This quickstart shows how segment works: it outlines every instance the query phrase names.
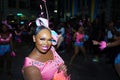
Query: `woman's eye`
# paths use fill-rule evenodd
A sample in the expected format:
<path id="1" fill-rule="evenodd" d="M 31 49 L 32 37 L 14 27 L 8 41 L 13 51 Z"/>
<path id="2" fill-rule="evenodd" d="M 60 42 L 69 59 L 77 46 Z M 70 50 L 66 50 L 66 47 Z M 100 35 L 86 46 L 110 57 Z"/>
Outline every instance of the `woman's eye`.
<path id="1" fill-rule="evenodd" d="M 45 40 L 45 38 L 40 38 L 40 40 Z"/>
<path id="2" fill-rule="evenodd" d="M 49 39 L 50 42 L 52 42 L 52 39 Z"/>
<path id="3" fill-rule="evenodd" d="M 45 41 L 46 39 L 44 38 L 40 38 L 41 41 Z M 47 41 L 48 41 L 52 42 L 53 40 L 52 39 L 48 39 Z"/>

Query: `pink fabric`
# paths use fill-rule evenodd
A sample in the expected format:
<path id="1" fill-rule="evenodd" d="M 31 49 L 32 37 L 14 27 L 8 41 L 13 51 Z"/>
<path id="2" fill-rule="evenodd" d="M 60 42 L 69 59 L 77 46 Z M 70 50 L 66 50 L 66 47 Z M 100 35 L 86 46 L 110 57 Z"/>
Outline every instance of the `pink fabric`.
<path id="1" fill-rule="evenodd" d="M 23 41 L 19 38 L 18 37 L 17 42 L 21 43 Z"/>
<path id="2" fill-rule="evenodd" d="M 106 49 L 106 42 L 105 41 L 101 41 L 100 43 L 100 47 L 99 47 L 102 51 L 105 47 Z"/>
<path id="3" fill-rule="evenodd" d="M 25 62 L 23 68 L 29 66 L 37 66 L 35 67 L 39 68 L 40 71 L 42 76 L 42 80 L 51 80 L 53 78 L 54 74 L 58 69 L 60 65 L 64 63 L 63 59 L 58 55 L 53 46 L 52 48 L 51 48 L 53 52 L 54 58 L 55 59 L 44 62 L 41 62 L 31 59 L 28 57 L 25 58 Z"/>
<path id="4" fill-rule="evenodd" d="M 84 34 L 79 34 L 81 33 L 76 32 L 76 42 L 78 42 L 79 43 L 81 39 L 85 38 L 84 37 Z"/>
<path id="5" fill-rule="evenodd" d="M 64 72 L 65 71 L 58 72 L 57 70 L 54 75 L 54 78 L 51 80 L 70 80 L 70 76 L 65 75 Z"/>
<path id="6" fill-rule="evenodd" d="M 41 18 L 37 18 L 36 21 L 36 25 L 39 26 L 43 25 L 48 28 L 49 28 L 49 21 L 47 19 L 40 17 Z"/>
<path id="7" fill-rule="evenodd" d="M 10 55 L 14 57 L 16 56 L 16 54 L 13 50 Z"/>
<path id="8" fill-rule="evenodd" d="M 1 37 L 1 34 L 0 37 L 0 42 L 9 42 L 11 37 L 12 37 L 12 36 L 11 32 L 8 37 L 8 38 L 5 39 Z"/>

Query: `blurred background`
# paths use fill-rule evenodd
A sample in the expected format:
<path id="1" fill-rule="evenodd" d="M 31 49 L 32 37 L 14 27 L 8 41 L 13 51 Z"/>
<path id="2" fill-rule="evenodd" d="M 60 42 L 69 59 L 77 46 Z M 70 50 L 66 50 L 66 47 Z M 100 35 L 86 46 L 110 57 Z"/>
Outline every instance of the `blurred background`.
<path id="1" fill-rule="evenodd" d="M 109 31 L 109 26 L 112 32 L 114 27 L 117 33 L 118 34 L 114 33 L 114 34 L 110 33 L 110 40 L 112 40 L 120 35 L 120 0 L 46 0 L 46 5 L 47 5 L 50 23 L 50 27 L 54 29 L 58 34 L 62 34 L 60 31 L 61 28 L 64 28 L 63 35 L 64 39 L 63 44 L 62 42 L 60 46 L 57 50 L 58 54 L 64 59 L 66 64 L 68 67 L 68 71 L 71 75 L 71 80 L 120 80 L 118 75 L 114 67 L 114 60 L 116 56 L 120 50 L 120 46 L 110 48 L 106 50 L 106 49 L 102 51 L 98 49 L 98 45 L 97 47 L 92 45 L 91 40 L 95 39 L 99 41 L 104 40 L 108 41 L 109 43 L 109 35 L 107 34 Z M 31 24 L 40 16 L 41 11 L 45 12 L 44 13 L 45 18 L 47 16 L 44 3 L 42 0 L 0 0 L 0 22 L 4 21 L 2 20 L 7 20 L 8 24 L 12 26 L 11 31 L 13 34 L 13 40 L 16 57 L 12 57 L 12 70 L 11 68 L 12 74 L 12 79 L 6 77 L 8 76 L 5 72 L 5 66 L 2 73 L 1 71 L 0 73 L 0 80 L 24 80 L 21 71 L 24 62 L 24 58 L 29 54 L 33 47 L 32 37 L 32 33 L 35 27 Z M 88 60 L 84 62 L 84 58 L 80 50 L 79 53 L 80 53 L 75 59 L 71 67 L 69 64 L 70 59 L 74 53 L 73 49 L 74 45 L 73 34 L 77 31 L 79 26 L 77 25 L 82 25 L 84 28 L 83 32 L 84 31 L 86 36 L 88 36 L 83 39 L 85 39 L 85 43 L 84 45 L 86 49 L 85 49 Z M 17 31 L 21 33 L 22 34 L 18 37 L 21 39 L 16 39 L 16 36 L 15 31 Z M 99 57 L 93 58 L 97 55 L 95 54 L 99 55 Z M 42 5 L 42 10 L 40 9 L 40 5 Z"/>
<path id="2" fill-rule="evenodd" d="M 53 19 L 65 21 L 71 18 L 73 18 L 77 16 L 82 17 L 87 17 L 92 21 L 97 17 L 95 16 L 99 16 L 106 22 L 110 20 L 110 19 L 114 19 L 119 17 L 120 11 L 120 4 L 119 6 L 120 1 L 118 0 L 47 0 L 47 4 L 50 20 L 51 18 Z M 0 0 L 0 20 L 7 18 L 11 24 L 21 23 L 22 24 L 26 22 L 27 21 L 34 20 L 39 13 L 40 12 L 40 8 L 39 6 L 40 4 L 44 5 L 43 4 L 42 0 Z"/>

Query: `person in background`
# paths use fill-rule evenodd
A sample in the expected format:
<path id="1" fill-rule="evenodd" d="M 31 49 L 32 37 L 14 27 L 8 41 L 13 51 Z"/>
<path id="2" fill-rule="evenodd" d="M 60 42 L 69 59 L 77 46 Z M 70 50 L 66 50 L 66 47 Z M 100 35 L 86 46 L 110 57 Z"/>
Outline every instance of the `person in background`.
<path id="1" fill-rule="evenodd" d="M 63 39 L 62 35 L 57 33 L 55 29 L 55 27 L 52 21 L 51 23 L 50 21 L 48 29 L 52 30 L 51 31 L 53 41 L 52 44 L 57 50 L 59 48 L 63 40 Z"/>
<path id="2" fill-rule="evenodd" d="M 58 49 L 59 47 L 58 51 L 62 52 L 61 53 L 65 52 L 65 39 L 64 41 L 65 37 L 65 23 L 61 22 L 58 26 L 58 30 L 57 30 L 59 34 L 60 36 L 61 34 L 61 39 L 60 37 L 58 42 L 61 44 L 58 44 Z"/>
<path id="3" fill-rule="evenodd" d="M 35 45 L 35 46 L 30 54 L 26 57 L 25 58 L 24 64 L 22 70 L 23 75 L 25 80 L 53 80 L 54 75 L 57 71 L 59 72 L 63 71 L 66 76 L 67 72 L 67 68 L 62 58 L 59 56 L 54 47 L 52 44 L 52 39 L 51 30 L 46 27 L 45 28 L 42 24 L 41 26 L 36 27 L 35 32 L 33 36 L 33 41 Z"/>
<path id="4" fill-rule="evenodd" d="M 15 36 L 15 40 L 17 43 L 21 43 L 22 41 L 21 37 L 22 33 L 22 30 L 19 28 L 22 26 L 18 25 L 17 24 L 17 28 L 14 30 Z"/>
<path id="5" fill-rule="evenodd" d="M 73 37 L 74 41 L 75 39 L 74 46 L 74 53 L 70 61 L 69 65 L 73 65 L 72 64 L 75 58 L 78 54 L 80 50 L 81 50 L 81 51 L 83 54 L 85 58 L 85 61 L 87 59 L 85 46 L 84 45 L 84 38 L 85 36 L 84 31 L 84 27 L 83 26 L 79 26 L 77 33 L 76 31 Z"/>
<path id="6" fill-rule="evenodd" d="M 64 40 L 66 52 L 70 52 L 73 45 L 73 41 L 72 38 L 75 31 L 75 29 L 73 33 L 73 27 L 70 22 L 66 22 L 65 31 L 65 36 Z"/>
<path id="7" fill-rule="evenodd" d="M 114 40 L 116 41 L 110 42 L 101 41 L 99 42 L 95 40 L 93 40 L 93 44 L 95 45 L 99 45 L 99 48 L 102 50 L 106 48 L 119 46 L 120 44 L 120 36 L 116 37 Z M 118 75 L 120 76 L 120 49 L 117 55 L 114 59 L 114 63 L 115 69 Z"/>
<path id="8" fill-rule="evenodd" d="M 6 71 L 7 73 L 9 77 L 10 76 L 12 75 L 11 70 L 12 57 L 11 56 L 13 53 L 13 39 L 12 34 L 9 29 L 9 28 L 6 24 L 2 23 L 1 22 L 0 28 L 1 32 L 0 30 L 0 66 L 1 70 L 7 70 Z M 5 69 L 5 65 L 6 67 L 6 69 Z M 6 63 L 6 65 L 4 64 Z"/>

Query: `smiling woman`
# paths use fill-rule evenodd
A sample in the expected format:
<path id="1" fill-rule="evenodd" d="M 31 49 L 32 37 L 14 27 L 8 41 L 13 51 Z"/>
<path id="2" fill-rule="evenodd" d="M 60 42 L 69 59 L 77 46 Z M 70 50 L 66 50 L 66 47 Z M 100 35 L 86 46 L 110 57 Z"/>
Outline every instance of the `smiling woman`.
<path id="1" fill-rule="evenodd" d="M 24 64 L 22 70 L 23 75 L 25 80 L 52 80 L 54 76 L 54 74 L 58 71 L 63 71 L 65 75 L 66 73 L 67 75 L 67 69 L 62 58 L 59 56 L 52 45 L 52 37 L 50 29 L 47 28 L 43 26 L 38 26 L 40 27 L 36 27 L 35 32 L 33 36 L 33 41 L 35 44 L 35 46 L 31 53 L 25 58 Z"/>
<path id="2" fill-rule="evenodd" d="M 37 28 L 36 29 L 35 35 L 33 35 L 33 41 L 35 42 L 36 48 L 37 49 L 43 53 L 44 52 L 48 51 L 50 48 L 52 44 L 52 38 L 50 30 L 47 28 L 43 28 L 45 27 L 41 26 Z M 42 29 L 43 29 L 43 30 L 42 31 Z"/>

